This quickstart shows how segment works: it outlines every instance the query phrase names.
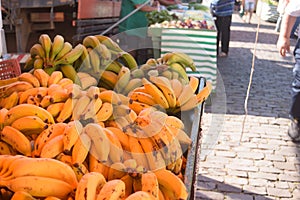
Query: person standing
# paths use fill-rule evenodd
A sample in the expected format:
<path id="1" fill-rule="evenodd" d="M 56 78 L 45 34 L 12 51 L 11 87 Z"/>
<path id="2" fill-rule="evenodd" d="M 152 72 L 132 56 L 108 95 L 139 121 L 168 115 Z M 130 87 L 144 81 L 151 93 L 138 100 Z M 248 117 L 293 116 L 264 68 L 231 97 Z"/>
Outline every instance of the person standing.
<path id="1" fill-rule="evenodd" d="M 121 45 L 125 45 L 129 52 L 135 57 L 137 56 L 137 51 L 139 47 L 139 44 L 145 43 L 145 42 L 147 38 L 147 33 L 148 21 L 146 15 L 146 13 L 157 10 L 158 8 L 157 4 L 152 4 L 152 5 L 149 3 L 136 12 L 130 16 L 125 20 L 119 24 L 119 33 L 121 33 L 122 37 L 123 38 L 120 38 Z M 122 19 L 123 18 L 142 5 L 148 1 L 146 0 L 122 0 L 120 14 L 120 19 Z"/>
<path id="2" fill-rule="evenodd" d="M 249 24 L 251 23 L 251 19 L 254 11 L 255 5 L 255 0 L 245 0 L 244 7 L 244 17 L 243 15 L 245 22 L 246 20 Z"/>
<path id="3" fill-rule="evenodd" d="M 292 94 L 292 101 L 290 111 L 291 122 L 288 130 L 288 134 L 293 142 L 300 142 L 300 45 L 299 32 L 298 37 L 293 53 L 295 60 L 295 64 L 293 70 Z M 290 52 L 290 34 L 298 16 L 300 16 L 300 0 L 290 0 L 286 7 L 285 12 L 282 19 L 281 27 L 277 43 L 277 48 L 281 56 L 286 56 L 286 52 Z"/>
<path id="4" fill-rule="evenodd" d="M 211 11 L 214 18 L 217 31 L 217 55 L 220 57 L 225 57 L 227 56 L 229 51 L 230 31 L 231 24 L 233 11 L 234 11 L 234 6 L 235 0 L 212 0 L 210 6 Z M 219 54 L 219 44 L 221 41 L 221 51 Z"/>

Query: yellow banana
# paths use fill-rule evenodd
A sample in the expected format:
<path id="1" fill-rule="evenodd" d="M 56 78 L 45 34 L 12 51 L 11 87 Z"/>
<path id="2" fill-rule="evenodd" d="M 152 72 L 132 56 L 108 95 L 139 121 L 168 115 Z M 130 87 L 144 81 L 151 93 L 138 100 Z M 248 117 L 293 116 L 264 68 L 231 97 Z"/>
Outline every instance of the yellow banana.
<path id="1" fill-rule="evenodd" d="M 118 139 L 121 144 L 122 148 L 126 151 L 130 151 L 130 149 L 128 135 L 124 133 L 121 129 L 114 127 L 106 127 L 106 129 L 110 130 Z"/>
<path id="2" fill-rule="evenodd" d="M 33 153 L 33 157 L 39 157 L 40 155 L 40 153 L 46 143 L 53 138 L 60 135 L 63 135 L 65 129 L 67 125 L 66 123 L 57 123 L 50 125 L 48 128 L 41 132 L 35 140 L 34 143 Z"/>
<path id="3" fill-rule="evenodd" d="M 61 58 L 66 54 L 70 52 L 71 51 L 73 47 L 72 46 L 69 42 L 64 42 L 63 47 L 57 54 L 55 57 L 55 59 L 59 60 Z"/>
<path id="4" fill-rule="evenodd" d="M 81 86 L 83 90 L 85 90 L 92 86 L 97 86 L 98 84 L 98 82 L 94 77 L 90 76 L 88 77 L 86 77 L 80 78 Z"/>
<path id="5" fill-rule="evenodd" d="M 97 156 L 91 153 L 88 154 L 89 170 L 91 172 L 97 172 L 102 174 L 105 178 L 107 181 L 109 168 L 107 162 L 106 163 L 99 161 L 99 159 L 94 156 Z M 91 149 L 96 147 L 91 146 Z M 94 149 L 93 151 L 95 151 Z"/>
<path id="6" fill-rule="evenodd" d="M 102 101 L 102 102 L 106 102 L 110 103 L 114 105 L 119 105 L 121 104 L 121 100 L 116 92 L 112 90 L 108 90 L 100 92 L 99 97 Z"/>
<path id="7" fill-rule="evenodd" d="M 53 65 L 56 66 L 62 64 L 62 65 L 66 65 L 74 63 L 81 55 L 83 52 L 83 48 L 84 48 L 82 44 L 77 44 L 72 50 L 64 55 L 64 56 L 57 60 L 55 60 Z"/>
<path id="8" fill-rule="evenodd" d="M 95 118 L 97 112 L 99 111 L 102 106 L 102 100 L 99 98 L 95 98 L 97 99 L 91 99 L 90 103 L 88 105 L 83 112 L 83 114 L 82 115 L 84 120 L 91 119 L 92 119 L 96 120 L 96 116 Z"/>
<path id="9" fill-rule="evenodd" d="M 165 109 L 169 108 L 169 104 L 162 91 L 155 85 L 146 79 L 144 78 L 143 77 L 142 81 L 145 88 L 146 92 L 152 96 L 158 105 Z"/>
<path id="10" fill-rule="evenodd" d="M 55 118 L 58 116 L 63 108 L 64 104 L 64 102 L 57 102 L 59 103 L 54 103 L 49 105 L 46 110 Z"/>
<path id="11" fill-rule="evenodd" d="M 109 180 L 119 179 L 123 177 L 123 176 L 127 174 L 126 170 L 126 166 L 121 162 L 114 162 L 109 166 L 108 179 L 106 180 L 111 181 Z"/>
<path id="12" fill-rule="evenodd" d="M 37 43 L 35 44 L 31 47 L 29 51 L 31 56 L 31 58 L 35 59 L 37 55 L 38 56 L 41 58 L 45 58 L 45 51 L 42 46 L 41 44 Z"/>
<path id="13" fill-rule="evenodd" d="M 142 92 L 137 91 L 133 91 L 128 94 L 128 96 L 131 100 L 146 104 L 152 106 L 156 104 L 156 103 L 152 96 L 149 94 Z"/>
<path id="14" fill-rule="evenodd" d="M 46 87 L 48 86 L 48 81 L 50 77 L 43 69 L 35 69 L 33 73 L 33 74 L 39 81 L 41 86 Z"/>
<path id="15" fill-rule="evenodd" d="M 49 55 L 49 60 L 50 62 L 54 61 L 54 59 L 61 50 L 63 49 L 64 45 L 64 37 L 60 35 L 56 35 L 53 40 L 52 44 L 51 45 L 51 49 Z"/>
<path id="16" fill-rule="evenodd" d="M 41 150 L 40 155 L 41 158 L 53 158 L 57 156 L 58 155 L 63 152 L 63 150 L 64 146 L 63 141 L 64 136 L 63 135 L 59 135 L 54 137 L 53 138 L 46 142 Z"/>
<path id="17" fill-rule="evenodd" d="M 130 195 L 125 199 L 128 200 L 138 200 L 142 199 L 145 200 L 154 200 L 153 196 L 151 196 L 148 192 L 142 191 L 138 191 L 136 192 L 135 192 Z"/>
<path id="18" fill-rule="evenodd" d="M 197 91 L 199 84 L 199 78 L 198 78 L 194 76 L 190 76 L 189 80 L 189 84 L 191 87 L 194 93 Z"/>
<path id="19" fill-rule="evenodd" d="M 92 86 L 88 88 L 87 91 L 87 96 L 88 96 L 92 99 L 97 99 L 98 98 L 100 93 L 100 89 L 96 86 Z"/>
<path id="20" fill-rule="evenodd" d="M 115 132 L 110 131 L 109 129 L 103 128 L 104 132 L 109 140 L 110 147 L 110 151 L 109 156 L 110 160 L 114 163 L 122 162 L 123 160 L 123 149 L 121 144 L 117 136 L 113 133 Z"/>
<path id="21" fill-rule="evenodd" d="M 4 97 L 10 96 L 12 93 L 17 92 L 23 92 L 32 88 L 33 88 L 32 84 L 29 83 L 25 81 L 18 81 L 13 83 L 12 83 L 5 87 L 3 94 L 4 94 Z"/>
<path id="22" fill-rule="evenodd" d="M 161 149 L 149 138 L 138 138 L 139 143 L 140 143 L 146 157 L 148 161 L 149 169 L 150 170 L 155 170 L 164 168 L 166 165 L 165 161 L 162 155 Z"/>
<path id="23" fill-rule="evenodd" d="M 19 104 L 26 103 L 27 100 L 29 96 L 36 96 L 38 94 L 39 88 L 40 87 L 35 87 L 37 88 L 32 88 L 27 90 L 23 92 L 19 95 Z"/>
<path id="24" fill-rule="evenodd" d="M 70 153 L 72 148 L 78 139 L 83 130 L 83 126 L 79 120 L 73 120 L 75 121 L 70 121 L 64 131 L 63 138 L 63 149 L 65 153 Z"/>
<path id="25" fill-rule="evenodd" d="M 170 81 L 171 85 L 173 90 L 176 97 L 177 98 L 179 97 L 182 91 L 183 87 L 182 83 L 177 79 L 173 79 L 171 80 Z"/>
<path id="26" fill-rule="evenodd" d="M 24 155 L 29 156 L 31 156 L 31 145 L 29 140 L 23 133 L 16 129 L 10 126 L 4 126 L 4 127 L 1 132 L 0 135 L 1 140 L 7 143 L 12 146 L 19 152 Z"/>
<path id="27" fill-rule="evenodd" d="M 4 126 L 6 117 L 6 116 L 8 112 L 8 109 L 4 108 L 1 108 L 0 111 L 0 129 L 1 131 Z"/>
<path id="28" fill-rule="evenodd" d="M 81 93 L 82 95 L 82 90 L 81 86 L 78 85 L 74 83 L 72 84 L 67 85 L 69 86 L 64 87 L 67 91 L 67 93 L 71 96 L 69 97 L 76 98 L 80 97 Z"/>
<path id="29" fill-rule="evenodd" d="M 147 169 L 149 165 L 147 159 L 140 142 L 139 142 L 138 138 L 137 138 L 133 136 L 129 135 L 128 137 L 130 150 L 132 157 L 136 160 L 138 165 L 141 166 L 142 166 Z"/>
<path id="30" fill-rule="evenodd" d="M 72 152 L 72 163 L 75 165 L 81 163 L 83 163 L 87 157 L 91 146 L 91 139 L 86 133 L 82 133 L 78 138 L 73 147 Z"/>
<path id="31" fill-rule="evenodd" d="M 182 157 L 179 157 L 175 162 L 175 167 L 173 171 L 173 173 L 177 174 L 176 175 L 180 174 L 180 173 L 182 169 L 183 160 Z"/>
<path id="32" fill-rule="evenodd" d="M 70 86 L 68 85 L 74 84 L 74 83 L 71 79 L 67 78 L 62 78 L 57 84 L 61 85 L 63 88 Z"/>
<path id="33" fill-rule="evenodd" d="M 103 129 L 101 126 L 95 123 L 89 123 L 84 127 L 83 132 L 85 133 L 91 138 L 92 142 L 92 146 L 94 146 L 96 152 L 91 152 L 98 160 L 102 162 L 106 162 L 107 161 L 109 157 L 110 147 L 110 142 Z"/>
<path id="34" fill-rule="evenodd" d="M 78 183 L 75 175 L 74 172 L 71 167 L 67 164 L 62 162 L 55 159 L 45 158 L 33 158 L 22 156 L 24 157 L 18 157 L 20 158 L 14 160 L 10 165 L 9 173 L 11 173 L 11 177 L 7 177 L 6 180 L 13 178 L 25 176 L 35 176 L 46 177 L 55 179 L 59 179 L 69 184 L 74 188 L 76 187 Z M 49 173 L 49 170 L 54 170 L 52 171 L 56 173 Z"/>
<path id="35" fill-rule="evenodd" d="M 129 104 L 130 109 L 131 109 L 137 114 L 138 114 L 143 110 L 149 108 L 153 107 L 152 106 L 145 103 L 138 102 L 138 101 L 131 100 L 130 99 Z"/>
<path id="36" fill-rule="evenodd" d="M 62 72 L 64 76 L 65 77 L 70 79 L 75 83 L 79 85 L 81 85 L 81 81 L 79 77 L 78 78 L 77 73 L 72 64 L 62 64 L 64 65 L 60 65 L 60 69 Z"/>
<path id="37" fill-rule="evenodd" d="M 23 191 L 16 191 L 11 198 L 11 200 L 38 200 L 32 196 L 32 195 L 27 192 Z"/>
<path id="38" fill-rule="evenodd" d="M 43 97 L 40 101 L 39 105 L 40 107 L 45 109 L 46 111 L 46 109 L 50 104 L 51 106 L 51 96 L 49 95 L 47 95 Z M 35 105 L 34 98 L 32 100 L 34 105 Z M 29 104 L 28 100 L 30 100 L 30 97 L 27 101 L 27 104 Z"/>
<path id="39" fill-rule="evenodd" d="M 158 181 L 156 176 L 152 171 L 148 171 L 148 172 L 142 174 L 141 179 L 142 187 L 142 191 L 147 192 L 151 195 L 152 195 L 154 199 L 159 200 L 159 188 Z"/>
<path id="40" fill-rule="evenodd" d="M 71 155 L 68 155 L 64 153 L 60 153 L 54 158 L 59 161 L 68 164 L 66 165 L 72 166 L 72 159 Z"/>
<path id="41" fill-rule="evenodd" d="M 150 76 L 150 81 L 152 81 L 163 93 L 165 97 L 168 102 L 170 108 L 172 108 L 176 107 L 176 97 L 171 85 L 169 79 L 166 78 L 162 76 L 153 77 L 155 76 Z"/>
<path id="42" fill-rule="evenodd" d="M 73 111 L 74 106 L 77 104 L 78 101 L 79 100 L 71 97 L 69 97 L 64 104 L 64 105 L 61 111 L 56 119 L 57 122 L 63 122 L 69 119 L 70 118 L 71 118 Z"/>
<path id="43" fill-rule="evenodd" d="M 183 182 L 182 182 L 180 178 L 179 178 L 174 174 L 170 171 L 165 169 L 154 171 L 155 175 L 156 174 L 159 185 L 160 185 L 167 190 L 172 194 L 172 199 L 187 199 L 188 195 L 187 190 Z"/>
<path id="44" fill-rule="evenodd" d="M 54 119 L 52 115 L 46 110 L 40 107 L 34 105 L 26 104 L 20 104 L 14 107 L 9 110 L 5 119 L 5 124 L 8 125 L 12 124 L 14 121 L 22 117 L 27 116 L 36 116 L 40 118 L 45 122 L 49 124 L 53 124 L 54 123 Z M 21 111 L 23 112 L 20 112 Z"/>
<path id="45" fill-rule="evenodd" d="M 14 92 L 4 99 L 1 103 L 1 107 L 3 108 L 10 109 L 18 104 L 19 99 L 19 95 L 18 92 L 14 91 L 16 92 Z"/>
<path id="46" fill-rule="evenodd" d="M 47 85 L 50 86 L 53 84 L 57 84 L 63 77 L 63 75 L 61 71 L 54 71 L 50 76 L 48 80 L 48 81 Z"/>
<path id="47" fill-rule="evenodd" d="M 3 141 L 0 141 L 0 155 L 16 155 L 17 152 L 14 150 L 12 146 L 7 143 Z"/>
<path id="48" fill-rule="evenodd" d="M 99 200 L 103 200 L 108 199 L 115 200 L 122 199 L 125 195 L 125 183 L 122 181 L 117 179 L 115 180 L 111 180 L 105 183 L 101 190 L 100 189 L 100 193 L 98 194 L 96 199 Z"/>
<path id="49" fill-rule="evenodd" d="M 84 95 L 80 97 L 75 105 L 73 109 L 72 119 L 74 120 L 78 120 L 82 118 L 83 116 L 84 118 L 83 114 L 84 112 L 87 108 L 91 101 L 91 100 L 88 96 Z"/>
<path id="50" fill-rule="evenodd" d="M 111 103 L 107 102 L 103 102 L 101 107 L 96 114 L 95 118 L 97 121 L 98 122 L 102 122 L 108 120 L 113 114 L 113 105 Z"/>
<path id="51" fill-rule="evenodd" d="M 40 118 L 36 116 L 24 116 L 14 121 L 11 125 L 14 128 L 20 131 L 24 134 L 26 135 L 37 134 L 41 133 L 41 132 L 47 128 L 48 128 L 48 124 L 46 123 Z"/>
<path id="52" fill-rule="evenodd" d="M 54 196 L 59 198 L 63 198 L 67 197 L 68 194 L 73 191 L 74 188 L 69 184 L 62 180 L 47 177 L 35 176 L 22 176 L 6 181 L 2 181 L 1 185 L 6 187 L 12 191 L 16 192 L 17 191 L 23 191 L 27 192 L 33 196 L 37 197 L 41 197 Z"/>
<path id="53" fill-rule="evenodd" d="M 64 102 L 69 98 L 70 94 L 67 93 L 67 90 L 62 88 L 63 89 L 59 89 L 54 92 L 49 94 L 49 91 L 48 94 L 50 97 L 50 102 L 53 103 Z"/>
<path id="54" fill-rule="evenodd" d="M 108 88 L 106 89 L 114 89 L 114 87 L 115 87 L 118 80 L 117 76 L 118 76 L 117 74 L 111 71 L 104 70 L 106 71 L 101 72 L 99 79 L 99 84 L 100 86 L 102 81 L 103 82 L 110 87 Z"/>
<path id="55" fill-rule="evenodd" d="M 210 82 L 205 83 L 207 84 L 198 94 L 194 95 L 187 101 L 182 105 L 180 106 L 180 110 L 183 111 L 189 110 L 194 108 L 198 105 L 206 100 L 210 94 L 212 89 L 212 86 Z"/>
<path id="56" fill-rule="evenodd" d="M 173 78 L 173 74 L 170 70 L 166 70 L 162 72 L 161 71 L 160 75 L 165 77 L 169 79 L 170 80 L 174 79 Z"/>
<path id="57" fill-rule="evenodd" d="M 179 118 L 174 116 L 169 115 L 165 118 L 165 122 L 164 122 L 166 126 L 171 127 L 173 127 L 179 129 L 184 129 L 184 125 L 183 121 Z"/>
<path id="58" fill-rule="evenodd" d="M 72 168 L 75 174 L 78 181 L 80 181 L 83 175 L 86 175 L 84 174 L 89 173 L 89 170 L 87 169 L 87 165 L 86 167 L 83 163 L 78 163 L 74 165 L 71 165 Z"/>
<path id="59" fill-rule="evenodd" d="M 50 54 L 52 43 L 51 39 L 48 34 L 41 34 L 39 38 L 39 42 L 43 48 L 45 53 L 46 64 L 47 63 L 48 63 L 50 55 Z"/>
<path id="60" fill-rule="evenodd" d="M 40 87 L 40 83 L 36 77 L 31 73 L 27 72 L 25 72 L 21 73 L 18 77 L 18 80 L 21 81 L 25 81 L 30 83 L 34 86 L 32 87 Z"/>
<path id="61" fill-rule="evenodd" d="M 96 172 L 90 172 L 84 175 L 83 175 L 78 184 L 75 195 L 75 199 L 78 199 L 95 200 L 99 189 L 103 187 L 106 183 L 105 177 L 100 173 Z"/>
<path id="62" fill-rule="evenodd" d="M 180 106 L 180 107 L 190 100 L 193 96 L 194 95 L 193 88 L 188 84 L 184 86 L 181 93 L 177 99 L 176 104 L 176 106 Z"/>
<path id="63" fill-rule="evenodd" d="M 143 85 L 142 82 L 141 78 L 132 78 L 134 79 L 130 79 L 129 81 L 122 92 L 125 95 L 127 95 L 136 88 L 141 86 Z"/>

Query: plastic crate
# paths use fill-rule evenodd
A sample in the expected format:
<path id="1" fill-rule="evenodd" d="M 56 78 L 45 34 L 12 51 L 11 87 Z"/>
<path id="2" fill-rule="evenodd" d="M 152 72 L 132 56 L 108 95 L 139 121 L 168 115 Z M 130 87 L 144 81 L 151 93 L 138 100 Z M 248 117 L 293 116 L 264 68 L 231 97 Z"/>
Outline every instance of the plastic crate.
<path id="1" fill-rule="evenodd" d="M 20 65 L 17 59 L 8 59 L 10 60 L 5 60 L 0 62 L 0 80 L 4 80 L 13 78 L 18 77 L 21 73 Z"/>

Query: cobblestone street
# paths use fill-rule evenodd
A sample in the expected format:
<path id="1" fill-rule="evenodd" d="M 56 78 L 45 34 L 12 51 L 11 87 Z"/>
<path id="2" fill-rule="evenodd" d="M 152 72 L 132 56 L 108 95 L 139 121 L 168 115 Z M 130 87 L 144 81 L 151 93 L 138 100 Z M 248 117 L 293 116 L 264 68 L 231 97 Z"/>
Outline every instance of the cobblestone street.
<path id="1" fill-rule="evenodd" d="M 280 57 L 276 47 L 278 35 L 274 30 L 276 24 L 261 20 L 256 51 L 254 49 L 258 17 L 254 16 L 251 24 L 244 23 L 238 14 L 233 14 L 230 50 L 228 58 L 218 58 L 218 76 L 215 94 L 206 104 L 202 120 L 202 132 L 201 159 L 198 170 L 196 199 L 228 200 L 233 199 L 239 200 L 300 199 L 300 145 L 292 143 L 287 135 L 289 106 L 290 102 L 290 89 L 293 61 L 292 57 L 284 58 Z M 244 104 L 248 86 L 253 54 L 256 54 L 253 78 L 247 108 L 249 112 L 245 115 Z M 292 39 L 290 44 L 294 45 L 296 41 Z"/>

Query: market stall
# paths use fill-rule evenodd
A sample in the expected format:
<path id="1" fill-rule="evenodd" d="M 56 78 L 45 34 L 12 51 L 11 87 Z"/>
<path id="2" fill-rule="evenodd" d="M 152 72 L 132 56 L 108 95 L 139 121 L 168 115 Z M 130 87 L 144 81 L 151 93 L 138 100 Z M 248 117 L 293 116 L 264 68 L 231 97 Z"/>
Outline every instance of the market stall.
<path id="1" fill-rule="evenodd" d="M 213 82 L 213 87 L 215 87 L 216 83 L 217 66 L 216 39 L 217 35 L 212 17 L 208 11 L 209 10 L 172 10 L 171 12 L 180 18 L 177 20 L 172 20 L 168 22 L 165 21 L 157 24 L 153 24 L 149 27 L 148 34 L 152 38 L 154 51 L 154 57 L 159 57 L 168 52 L 177 51 L 186 53 L 194 59 L 197 69 L 196 73 L 188 70 L 189 75 L 202 76 Z"/>

